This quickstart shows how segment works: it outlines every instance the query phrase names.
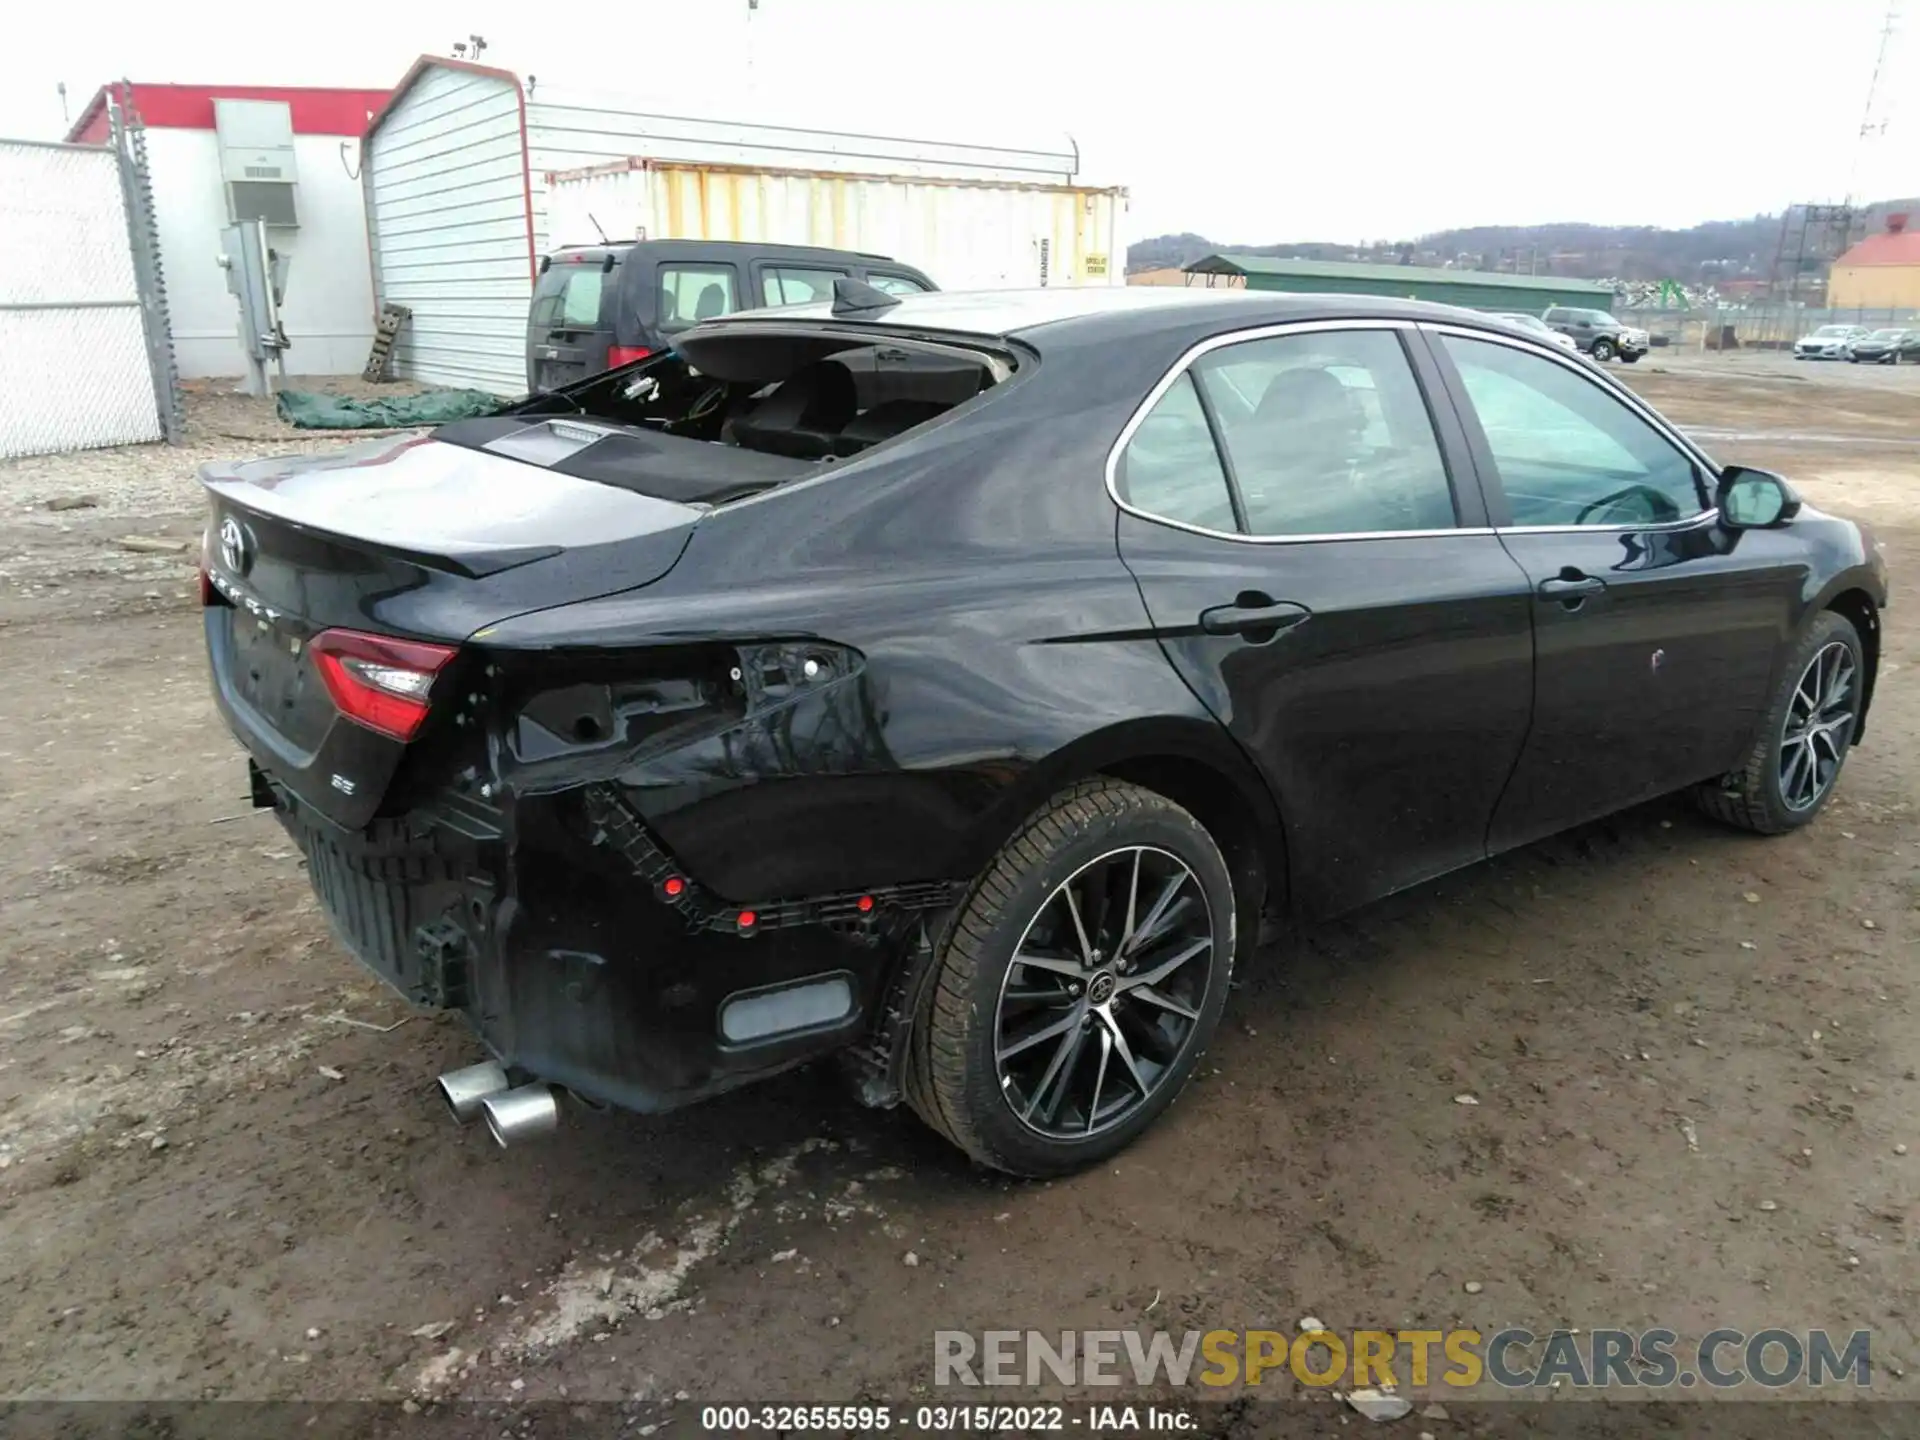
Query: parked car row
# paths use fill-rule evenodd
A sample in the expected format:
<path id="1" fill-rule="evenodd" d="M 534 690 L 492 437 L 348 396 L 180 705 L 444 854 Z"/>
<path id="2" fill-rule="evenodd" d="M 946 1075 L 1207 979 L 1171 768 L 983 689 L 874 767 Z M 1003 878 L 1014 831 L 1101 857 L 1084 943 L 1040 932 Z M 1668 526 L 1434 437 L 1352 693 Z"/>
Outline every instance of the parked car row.
<path id="1" fill-rule="evenodd" d="M 1897 364 L 1907 362 L 1920 361 L 1920 329 L 1889 327 L 1874 330 L 1850 343 L 1847 358 L 1854 363 Z"/>

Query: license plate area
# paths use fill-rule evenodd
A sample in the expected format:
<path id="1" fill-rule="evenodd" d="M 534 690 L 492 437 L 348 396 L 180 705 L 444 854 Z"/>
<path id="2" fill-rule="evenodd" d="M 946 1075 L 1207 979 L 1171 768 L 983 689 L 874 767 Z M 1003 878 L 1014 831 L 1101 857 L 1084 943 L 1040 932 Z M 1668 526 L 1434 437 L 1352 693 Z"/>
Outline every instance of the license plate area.
<path id="1" fill-rule="evenodd" d="M 276 732 L 304 750 L 313 751 L 323 739 L 333 714 L 332 702 L 308 654 L 304 636 L 235 607 L 229 614 L 229 676 L 235 697 Z"/>

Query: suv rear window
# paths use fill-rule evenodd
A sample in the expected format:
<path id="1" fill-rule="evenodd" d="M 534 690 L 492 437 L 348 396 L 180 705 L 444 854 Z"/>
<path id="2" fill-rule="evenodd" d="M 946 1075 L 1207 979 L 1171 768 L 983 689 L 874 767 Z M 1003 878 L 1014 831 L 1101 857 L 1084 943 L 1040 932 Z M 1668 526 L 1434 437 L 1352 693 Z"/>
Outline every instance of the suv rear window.
<path id="1" fill-rule="evenodd" d="M 601 300 L 607 276 L 601 264 L 555 262 L 538 278 L 530 311 L 530 322 L 535 329 L 594 328 L 599 322 Z"/>

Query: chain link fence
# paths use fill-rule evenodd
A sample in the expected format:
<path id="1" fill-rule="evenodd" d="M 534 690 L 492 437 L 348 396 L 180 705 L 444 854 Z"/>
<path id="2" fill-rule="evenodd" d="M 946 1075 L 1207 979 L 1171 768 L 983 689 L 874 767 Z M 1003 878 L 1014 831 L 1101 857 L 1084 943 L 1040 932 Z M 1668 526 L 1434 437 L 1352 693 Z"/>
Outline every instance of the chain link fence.
<path id="1" fill-rule="evenodd" d="M 181 438 L 182 420 L 145 158 L 144 135 L 114 107 L 109 144 L 96 146 L 0 139 L 0 458 Z"/>
<path id="2" fill-rule="evenodd" d="M 1872 329 L 1892 327 L 1920 328 L 1920 311 L 1899 307 L 1826 308 L 1757 302 L 1740 305 L 1701 306 L 1687 309 L 1654 307 L 1618 308 L 1613 312 L 1623 323 L 1646 329 L 1656 345 L 1691 350 L 1746 349 L 1791 350 L 1795 341 L 1827 324 L 1857 325 Z"/>

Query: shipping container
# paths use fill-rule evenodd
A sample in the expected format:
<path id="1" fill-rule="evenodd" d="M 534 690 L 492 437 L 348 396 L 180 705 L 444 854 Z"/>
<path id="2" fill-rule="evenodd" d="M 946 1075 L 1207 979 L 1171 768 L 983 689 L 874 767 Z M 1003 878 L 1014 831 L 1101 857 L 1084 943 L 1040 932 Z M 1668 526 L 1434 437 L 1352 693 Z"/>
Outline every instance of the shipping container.
<path id="1" fill-rule="evenodd" d="M 771 239 L 798 232 L 824 243 L 887 251 L 927 272 L 943 287 L 1119 282 L 1124 240 L 1114 233 L 1124 210 L 1124 191 L 1076 188 L 1078 157 L 1069 139 L 1053 146 L 928 140 L 653 113 L 618 98 L 573 92 L 468 61 L 422 56 L 402 79 L 363 137 L 361 175 L 376 303 L 404 304 L 412 312 L 394 347 L 393 373 L 399 377 L 513 394 L 524 388 L 526 317 L 539 259 L 564 240 L 596 239 L 589 212 L 608 230 L 646 225 L 649 235 L 748 235 L 744 225 L 788 227 L 754 233 Z M 593 202 L 550 217 L 549 177 L 581 177 L 582 192 L 601 173 L 634 175 L 641 203 L 666 218 L 610 223 Z"/>
<path id="2" fill-rule="evenodd" d="M 946 289 L 1119 284 L 1123 281 L 1124 250 L 1119 233 L 1125 207 L 1125 191 L 1068 185 L 830 172 L 821 170 L 689 163 L 636 157 L 621 164 L 549 174 L 545 186 L 549 249 L 608 240 L 697 239 L 820 246 L 886 255 L 917 267 Z"/>

